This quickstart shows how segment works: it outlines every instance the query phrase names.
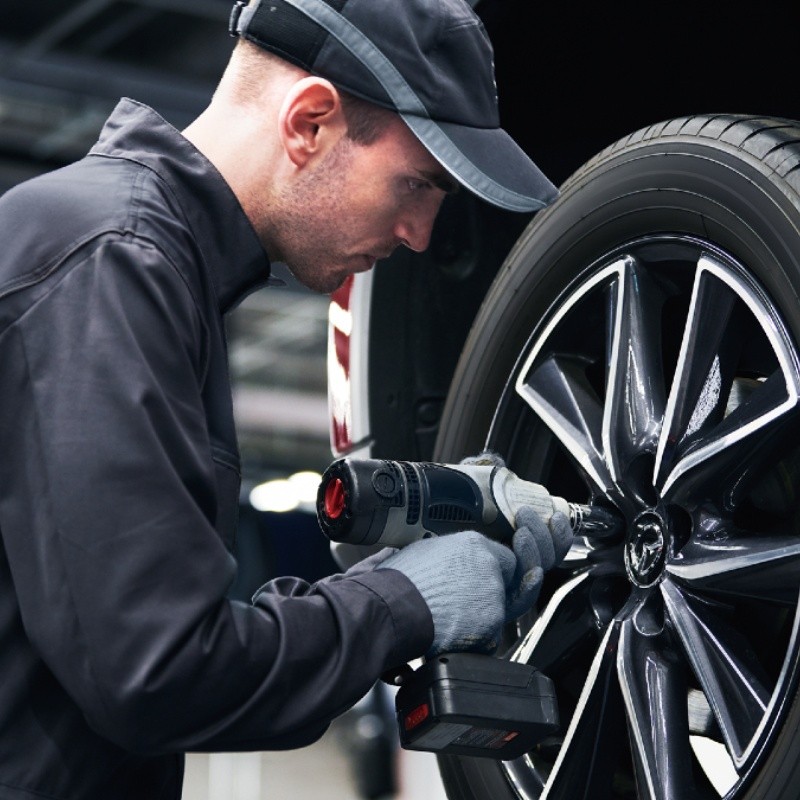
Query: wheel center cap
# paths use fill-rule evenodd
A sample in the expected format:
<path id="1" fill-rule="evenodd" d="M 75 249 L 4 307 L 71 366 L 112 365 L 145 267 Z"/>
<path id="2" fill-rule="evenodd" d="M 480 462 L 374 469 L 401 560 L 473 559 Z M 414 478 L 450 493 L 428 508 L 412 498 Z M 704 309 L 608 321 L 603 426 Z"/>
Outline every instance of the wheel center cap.
<path id="1" fill-rule="evenodd" d="M 668 532 L 663 519 L 655 511 L 645 511 L 635 519 L 629 533 L 625 549 L 625 559 L 626 569 L 630 579 L 638 586 L 649 587 L 658 581 L 662 575 L 668 549 Z"/>

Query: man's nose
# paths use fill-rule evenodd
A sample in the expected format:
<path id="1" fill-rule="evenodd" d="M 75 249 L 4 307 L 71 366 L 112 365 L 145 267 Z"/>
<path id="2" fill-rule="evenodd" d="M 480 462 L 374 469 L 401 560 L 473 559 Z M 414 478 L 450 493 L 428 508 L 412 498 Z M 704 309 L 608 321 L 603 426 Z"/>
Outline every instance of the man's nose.
<path id="1" fill-rule="evenodd" d="M 394 233 L 401 242 L 410 249 L 416 252 L 423 252 L 428 248 L 430 241 L 433 226 L 439 207 L 438 202 L 434 208 L 417 209 L 403 214 L 397 221 Z"/>

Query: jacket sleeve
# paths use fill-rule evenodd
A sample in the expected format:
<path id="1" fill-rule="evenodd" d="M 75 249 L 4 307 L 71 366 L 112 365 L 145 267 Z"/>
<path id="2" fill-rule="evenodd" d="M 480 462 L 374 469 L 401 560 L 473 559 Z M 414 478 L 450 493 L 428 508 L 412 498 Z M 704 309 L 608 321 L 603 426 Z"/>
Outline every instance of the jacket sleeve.
<path id="1" fill-rule="evenodd" d="M 43 285 L 25 313 L 0 333 L 0 372 L 4 392 L 0 407 L 0 525 L 27 635 L 43 659 L 98 732 L 130 751 L 274 749 L 304 745 L 321 735 L 330 720 L 362 696 L 385 669 L 420 656 L 432 640 L 432 622 L 425 602 L 405 576 L 389 569 L 352 577 L 333 576 L 313 585 L 289 577 L 269 583 L 250 605 L 225 599 L 236 566 L 213 527 L 215 477 L 200 396 L 202 323 L 192 297 L 177 271 L 155 247 L 141 241 L 118 237 L 97 242 L 64 270 L 55 285 Z"/>

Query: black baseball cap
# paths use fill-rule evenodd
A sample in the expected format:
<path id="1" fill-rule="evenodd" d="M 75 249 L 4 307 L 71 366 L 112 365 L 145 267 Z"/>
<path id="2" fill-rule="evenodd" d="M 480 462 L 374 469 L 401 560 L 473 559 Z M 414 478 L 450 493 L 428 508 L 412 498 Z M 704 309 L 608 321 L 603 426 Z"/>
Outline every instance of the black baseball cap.
<path id="1" fill-rule="evenodd" d="M 310 73 L 325 78 L 344 91 L 399 113 L 416 137 L 457 181 L 480 198 L 504 209 L 522 212 L 538 211 L 555 200 L 559 191 L 500 126 L 492 47 L 480 19 L 465 0 L 250 0 L 239 0 L 231 11 L 230 32 L 266 49 Z"/>

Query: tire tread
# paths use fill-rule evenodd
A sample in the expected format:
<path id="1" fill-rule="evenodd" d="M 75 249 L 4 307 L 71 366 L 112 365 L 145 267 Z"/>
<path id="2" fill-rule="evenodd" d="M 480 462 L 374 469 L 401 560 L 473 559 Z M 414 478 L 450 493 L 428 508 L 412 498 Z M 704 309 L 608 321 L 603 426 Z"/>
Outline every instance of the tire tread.
<path id="1" fill-rule="evenodd" d="M 739 114 L 704 114 L 672 118 L 639 129 L 609 145 L 588 161 L 564 182 L 564 190 L 581 181 L 601 164 L 638 145 L 648 145 L 659 139 L 678 139 L 695 140 L 699 137 L 718 142 L 720 146 L 731 147 L 744 153 L 761 163 L 764 169 L 787 183 L 800 197 L 800 122 L 788 119 Z"/>

